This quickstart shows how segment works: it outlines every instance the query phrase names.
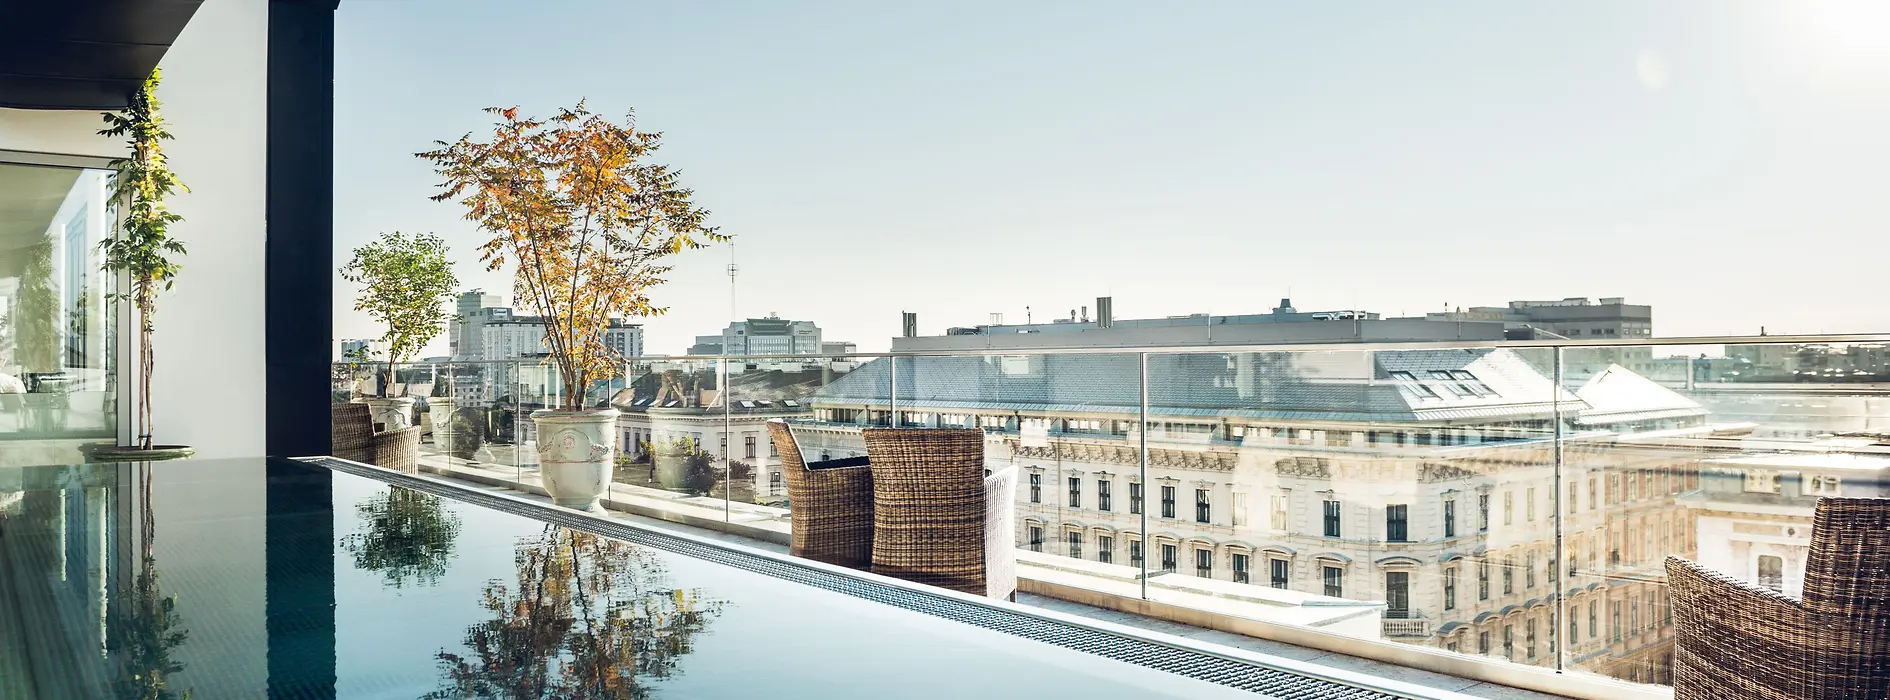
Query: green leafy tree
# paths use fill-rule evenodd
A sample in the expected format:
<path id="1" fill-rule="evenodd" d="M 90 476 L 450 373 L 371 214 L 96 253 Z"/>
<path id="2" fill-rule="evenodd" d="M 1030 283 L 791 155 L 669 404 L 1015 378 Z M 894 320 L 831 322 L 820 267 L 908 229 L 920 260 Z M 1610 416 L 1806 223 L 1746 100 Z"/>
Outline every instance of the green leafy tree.
<path id="1" fill-rule="evenodd" d="M 166 208 L 165 200 L 177 191 L 189 191 L 169 168 L 160 141 L 171 139 L 160 113 L 160 104 L 155 95 L 160 82 L 160 72 L 154 69 L 123 111 L 102 115 L 107 126 L 99 134 L 126 138 L 131 155 L 112 161 L 111 192 L 121 211 L 118 235 L 102 242 L 104 271 L 129 276 L 131 292 L 112 296 L 112 301 L 130 301 L 137 312 L 139 335 L 138 417 L 139 449 L 152 449 L 153 419 L 149 394 L 154 366 L 153 334 L 157 295 L 171 288 L 181 267 L 175 259 L 186 254 L 185 245 L 170 236 L 170 226 L 183 219 Z"/>
<path id="2" fill-rule="evenodd" d="M 181 628 L 182 620 L 176 610 L 177 596 L 163 594 L 154 549 L 157 520 L 154 514 L 152 470 L 145 468 L 139 475 L 139 503 L 142 509 L 137 573 L 125 595 L 108 608 L 107 647 L 117 662 L 116 671 L 111 678 L 113 697 L 140 700 L 189 700 L 191 692 L 178 693 L 170 686 L 170 675 L 184 671 L 185 665 L 171 657 L 172 652 L 188 640 L 188 630 Z"/>
<path id="3" fill-rule="evenodd" d="M 611 318 L 656 316 L 667 310 L 652 303 L 650 291 L 665 281 L 673 254 L 729 239 L 706 223 L 709 212 L 692 203 L 693 191 L 682 186 L 678 171 L 650 161 L 660 146 L 661 133 L 638 130 L 631 115 L 620 124 L 589 112 L 582 102 L 547 119 L 520 116 L 517 107 L 487 109 L 500 117 L 488 141 L 477 141 L 469 134 L 418 156 L 431 162 L 444 178 L 436 201 L 457 200 L 466 207 L 465 217 L 493 237 L 480 248 L 489 271 L 515 263 L 515 294 L 518 304 L 544 317 L 547 331 L 545 341 L 564 386 L 559 407 L 573 412 L 586 408 L 588 389 L 620 375 L 623 357 L 605 340 Z"/>
<path id="4" fill-rule="evenodd" d="M 443 509 L 439 497 L 405 488 L 392 487 L 356 505 L 356 509 L 365 525 L 361 531 L 343 538 L 342 545 L 354 558 L 357 568 L 382 574 L 387 585 L 399 588 L 411 582 L 421 585 L 430 585 L 438 581 L 446 572 L 460 528 L 459 518 Z"/>
<path id="5" fill-rule="evenodd" d="M 353 308 L 364 312 L 387 329 L 380 339 L 387 345 L 386 381 L 382 392 L 391 389 L 397 364 L 412 358 L 441 331 L 452 314 L 446 311 L 458 285 L 443 239 L 431 234 L 406 234 L 394 230 L 383 234 L 378 240 L 355 249 L 351 261 L 339 270 L 344 280 L 363 286 Z"/>

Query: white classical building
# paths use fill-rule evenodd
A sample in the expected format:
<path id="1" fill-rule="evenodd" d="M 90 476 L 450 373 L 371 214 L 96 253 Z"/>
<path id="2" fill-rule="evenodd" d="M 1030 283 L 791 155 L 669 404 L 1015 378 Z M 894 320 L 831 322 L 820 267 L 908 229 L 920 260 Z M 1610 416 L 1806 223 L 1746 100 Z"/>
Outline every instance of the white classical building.
<path id="1" fill-rule="evenodd" d="M 1027 549 L 1154 570 L 1385 604 L 1384 637 L 1551 667 L 1565 638 L 1579 667 L 1625 678 L 1654 681 L 1665 676 L 1672 640 L 1664 625 L 1664 589 L 1655 578 L 1665 554 L 1691 552 L 1689 521 L 1675 497 L 1697 486 L 1697 453 L 1635 442 L 1634 436 L 1706 434 L 1705 411 L 1697 404 L 1617 366 L 1560 387 L 1519 351 L 1488 349 L 1149 355 L 1148 479 L 1140 477 L 1139 364 L 1134 353 L 900 358 L 897 377 L 899 425 L 984 428 L 989 466 L 1020 467 L 1018 543 Z M 813 397 L 813 421 L 802 448 L 826 457 L 861 454 L 858 427 L 891 424 L 887 362 L 875 361 L 828 385 Z M 1565 565 L 1556 563 L 1557 452 L 1567 495 Z M 1556 624 L 1556 577 L 1571 591 L 1570 624 Z M 1140 526 L 1145 511 L 1149 522 L 1146 544 Z"/>

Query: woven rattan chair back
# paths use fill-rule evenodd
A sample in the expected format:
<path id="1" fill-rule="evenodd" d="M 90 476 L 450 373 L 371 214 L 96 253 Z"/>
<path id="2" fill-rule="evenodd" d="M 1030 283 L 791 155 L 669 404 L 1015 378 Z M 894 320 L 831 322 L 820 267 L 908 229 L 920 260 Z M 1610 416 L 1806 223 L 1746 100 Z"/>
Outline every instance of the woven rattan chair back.
<path id="1" fill-rule="evenodd" d="M 974 429 L 864 429 L 863 433 L 871 465 L 874 495 L 873 572 L 977 595 L 987 595 L 985 534 L 986 502 L 982 430 Z"/>
<path id="2" fill-rule="evenodd" d="M 1675 621 L 1674 684 L 1676 700 L 1831 700 L 1890 697 L 1890 555 L 1890 499 L 1822 499 L 1818 502 L 1802 600 L 1733 578 L 1677 557 L 1668 557 L 1666 565 Z"/>
<path id="3" fill-rule="evenodd" d="M 359 462 L 370 462 L 373 458 L 371 441 L 373 433 L 369 406 L 355 402 L 331 405 L 331 456 Z"/>
<path id="4" fill-rule="evenodd" d="M 869 568 L 872 560 L 874 516 L 873 482 L 870 470 L 865 466 L 809 470 L 789 423 L 779 420 L 768 421 L 769 432 L 782 463 L 781 467 L 788 494 L 791 530 L 790 555 L 862 570 Z"/>

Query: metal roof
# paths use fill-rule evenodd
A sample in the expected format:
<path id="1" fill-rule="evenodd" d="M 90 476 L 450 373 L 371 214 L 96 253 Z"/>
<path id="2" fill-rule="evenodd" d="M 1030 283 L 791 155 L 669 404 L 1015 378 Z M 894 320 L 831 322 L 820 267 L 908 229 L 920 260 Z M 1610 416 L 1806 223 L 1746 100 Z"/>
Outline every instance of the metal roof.
<path id="1" fill-rule="evenodd" d="M 1173 355 L 1148 356 L 1149 408 L 1154 415 L 1407 423 L 1467 420 L 1523 420 L 1552 418 L 1557 405 L 1570 414 L 1587 407 L 1573 392 L 1558 387 L 1510 349 L 1486 348 L 1376 352 L 1370 351 Z M 1035 356 L 924 356 L 899 358 L 897 384 L 900 407 L 947 409 L 1135 414 L 1140 400 L 1140 362 L 1134 355 L 1083 354 Z M 812 400 L 824 405 L 884 405 L 893 386 L 886 358 L 873 361 L 819 389 Z M 1482 389 L 1462 394 L 1453 381 L 1432 378 L 1431 372 L 1467 372 Z M 1394 379 L 1392 372 L 1409 372 L 1416 380 Z"/>

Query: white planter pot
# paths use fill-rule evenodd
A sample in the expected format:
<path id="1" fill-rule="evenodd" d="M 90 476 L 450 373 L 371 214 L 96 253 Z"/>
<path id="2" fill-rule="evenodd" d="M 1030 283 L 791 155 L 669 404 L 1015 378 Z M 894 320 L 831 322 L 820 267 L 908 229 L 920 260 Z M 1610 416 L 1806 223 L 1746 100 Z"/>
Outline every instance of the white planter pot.
<path id="1" fill-rule="evenodd" d="M 455 411 L 454 399 L 450 397 L 428 397 L 426 400 L 428 409 L 427 416 L 430 423 L 433 442 L 437 449 L 450 454 L 452 449 L 454 411 Z"/>
<path id="2" fill-rule="evenodd" d="M 600 510 L 599 501 L 611 482 L 615 455 L 613 436 L 618 411 L 612 409 L 577 411 L 535 410 L 532 415 L 537 434 L 536 446 L 543 484 L 556 505 L 590 511 Z"/>
<path id="3" fill-rule="evenodd" d="M 376 425 L 376 432 L 386 432 L 403 429 L 411 426 L 411 418 L 414 401 L 413 397 L 398 397 L 396 398 L 369 398 L 364 401 L 370 408 L 371 421 Z"/>

